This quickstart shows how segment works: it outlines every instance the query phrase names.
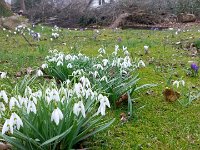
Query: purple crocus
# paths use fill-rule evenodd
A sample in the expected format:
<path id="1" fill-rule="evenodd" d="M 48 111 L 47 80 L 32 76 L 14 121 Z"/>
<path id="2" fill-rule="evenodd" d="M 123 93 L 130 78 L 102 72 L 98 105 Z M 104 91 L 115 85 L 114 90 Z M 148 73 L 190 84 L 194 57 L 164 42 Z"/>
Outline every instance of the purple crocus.
<path id="1" fill-rule="evenodd" d="M 197 73 L 199 68 L 197 64 L 193 63 L 191 65 L 191 69 L 195 71 Z"/>

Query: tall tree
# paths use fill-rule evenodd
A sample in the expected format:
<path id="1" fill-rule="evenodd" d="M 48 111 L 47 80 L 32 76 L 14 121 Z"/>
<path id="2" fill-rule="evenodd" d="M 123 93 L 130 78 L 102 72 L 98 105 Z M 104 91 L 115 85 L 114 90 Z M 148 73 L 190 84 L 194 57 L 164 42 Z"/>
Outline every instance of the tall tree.
<path id="1" fill-rule="evenodd" d="M 25 2 L 24 0 L 20 0 L 20 9 L 23 10 L 24 13 L 26 11 Z"/>
<path id="2" fill-rule="evenodd" d="M 0 16 L 10 16 L 12 13 L 8 6 L 7 5 L 4 0 L 0 0 Z"/>

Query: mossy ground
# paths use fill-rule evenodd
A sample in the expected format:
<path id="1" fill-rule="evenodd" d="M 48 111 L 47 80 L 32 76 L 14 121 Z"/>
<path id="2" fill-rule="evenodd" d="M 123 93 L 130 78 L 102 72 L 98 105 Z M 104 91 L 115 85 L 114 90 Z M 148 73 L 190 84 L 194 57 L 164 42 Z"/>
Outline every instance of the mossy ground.
<path id="1" fill-rule="evenodd" d="M 184 48 L 176 44 L 176 42 L 186 42 L 191 43 L 200 38 L 198 31 L 199 27 L 190 27 L 188 31 L 181 31 L 176 36 L 175 31 L 163 30 L 164 31 L 143 30 L 101 30 L 98 34 L 94 31 L 88 30 L 87 31 L 63 30 L 59 39 L 52 41 L 50 40 L 51 28 L 44 27 L 43 32 L 40 26 L 34 29 L 42 33 L 41 42 L 35 41 L 28 36 L 26 36 L 34 46 L 30 47 L 28 43 L 24 40 L 22 36 L 12 34 L 7 31 L 0 31 L 0 71 L 6 71 L 14 83 L 21 79 L 16 79 L 14 75 L 18 72 L 28 67 L 33 67 L 41 65 L 50 48 L 66 52 L 81 52 L 91 56 L 96 56 L 100 47 L 105 47 L 108 55 L 112 52 L 116 44 L 123 46 L 127 46 L 132 58 L 142 59 L 146 63 L 146 67 L 139 70 L 140 80 L 139 84 L 154 83 L 159 85 L 151 89 L 153 93 L 148 95 L 145 90 L 132 96 L 137 98 L 134 103 L 134 115 L 132 119 L 126 123 L 122 124 L 119 117 L 121 112 L 127 112 L 126 104 L 115 110 L 111 109 L 108 116 L 116 118 L 116 122 L 107 130 L 98 134 L 84 142 L 84 145 L 93 149 L 163 149 L 169 150 L 170 149 L 200 149 L 200 100 L 193 101 L 190 105 L 184 106 L 179 103 L 187 100 L 185 95 L 191 90 L 200 91 L 200 74 L 196 77 L 187 76 L 188 68 L 190 68 L 188 61 L 194 61 L 200 65 L 199 55 L 191 58 L 190 51 L 184 50 Z M 165 88 L 170 77 L 174 80 L 182 78 L 186 83 L 186 87 L 174 88 L 182 94 L 178 101 L 171 103 L 165 101 L 162 92 Z M 144 45 L 149 45 L 149 54 L 144 54 Z M 0 79 L 1 89 L 5 88 L 4 79 Z M 5 37 L 8 33 L 9 37 Z"/>

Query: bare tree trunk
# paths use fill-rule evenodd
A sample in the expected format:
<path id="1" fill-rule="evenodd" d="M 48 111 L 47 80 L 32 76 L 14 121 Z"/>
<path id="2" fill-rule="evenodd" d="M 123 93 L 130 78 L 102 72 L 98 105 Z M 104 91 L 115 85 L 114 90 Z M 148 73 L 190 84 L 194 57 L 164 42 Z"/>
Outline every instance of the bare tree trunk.
<path id="1" fill-rule="evenodd" d="M 25 2 L 24 0 L 20 0 L 20 9 L 23 10 L 24 13 L 26 11 Z"/>

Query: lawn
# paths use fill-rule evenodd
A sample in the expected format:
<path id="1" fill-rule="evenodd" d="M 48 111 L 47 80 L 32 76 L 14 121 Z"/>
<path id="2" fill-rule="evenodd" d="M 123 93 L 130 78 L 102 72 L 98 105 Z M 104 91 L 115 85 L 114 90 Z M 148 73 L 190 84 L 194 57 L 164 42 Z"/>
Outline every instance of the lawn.
<path id="1" fill-rule="evenodd" d="M 61 29 L 59 38 L 51 40 L 51 28 L 38 25 L 34 30 L 41 33 L 41 37 L 40 41 L 34 40 L 29 35 L 25 35 L 26 39 L 33 45 L 31 47 L 23 36 L 6 31 L 0 30 L 0 71 L 7 72 L 9 77 L 13 83 L 19 82 L 24 75 L 23 73 L 28 67 L 35 68 L 40 67 L 48 53 L 49 49 L 56 49 L 63 52 L 70 53 L 76 53 L 80 52 L 89 56 L 97 56 L 99 48 L 104 47 L 108 55 L 113 52 L 115 45 L 124 46 L 128 47 L 132 59 L 142 59 L 147 66 L 138 70 L 140 79 L 139 85 L 151 83 L 158 85 L 149 89 L 145 89 L 133 95 L 134 101 L 134 116 L 124 123 L 120 122 L 120 113 L 127 113 L 127 104 L 125 103 L 116 109 L 112 108 L 106 113 L 110 114 L 105 117 L 117 118 L 112 126 L 106 130 L 97 134 L 83 142 L 83 146 L 92 149 L 144 149 L 186 149 L 200 149 L 200 103 L 199 99 L 193 101 L 189 104 L 185 105 L 188 101 L 188 93 L 192 91 L 200 92 L 200 75 L 194 76 L 190 74 L 190 60 L 200 65 L 199 52 L 194 56 L 191 44 L 199 40 L 198 26 L 183 29 L 163 30 L 131 30 L 133 29 L 122 30 L 118 29 L 114 30 L 103 29 L 95 30 L 87 30 Z M 177 88 L 173 86 L 176 91 L 180 93 L 180 98 L 174 102 L 166 102 L 162 93 L 168 85 L 172 87 L 172 82 L 176 80 L 185 80 L 185 87 L 181 86 Z M 0 79 L 1 90 L 7 88 L 6 83 L 6 79 Z M 149 46 L 149 53 L 145 55 L 144 48 L 145 45 Z M 16 76 L 20 71 L 23 75 Z"/>

